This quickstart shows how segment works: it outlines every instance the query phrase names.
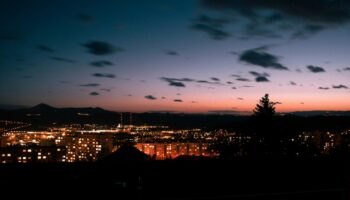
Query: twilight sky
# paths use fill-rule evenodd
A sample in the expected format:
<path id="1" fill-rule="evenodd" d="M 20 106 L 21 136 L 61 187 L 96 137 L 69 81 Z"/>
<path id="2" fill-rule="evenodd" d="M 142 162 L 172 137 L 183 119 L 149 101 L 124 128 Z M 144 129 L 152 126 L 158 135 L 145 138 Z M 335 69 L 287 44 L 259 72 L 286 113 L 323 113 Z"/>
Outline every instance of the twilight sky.
<path id="1" fill-rule="evenodd" d="M 276 111 L 317 110 L 350 110 L 350 0 L 286 0 L 282 1 L 270 0 L 151 0 L 147 1 L 131 0 L 100 1 L 96 0 L 62 0 L 58 1 L 34 0 L 2 0 L 0 4 L 0 105 L 34 105 L 42 102 L 58 107 L 77 107 L 96 106 L 111 110 L 140 112 L 149 111 L 214 112 L 232 113 L 252 110 L 258 101 L 265 93 L 269 93 L 272 100 L 278 102 Z"/>

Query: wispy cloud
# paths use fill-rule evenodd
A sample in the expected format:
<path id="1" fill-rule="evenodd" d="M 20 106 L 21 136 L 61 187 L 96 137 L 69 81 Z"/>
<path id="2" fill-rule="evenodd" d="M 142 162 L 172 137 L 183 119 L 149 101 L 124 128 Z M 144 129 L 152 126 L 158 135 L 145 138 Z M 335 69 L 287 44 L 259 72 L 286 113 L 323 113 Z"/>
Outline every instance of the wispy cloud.
<path id="1" fill-rule="evenodd" d="M 209 78 L 213 81 L 217 81 L 215 82 L 220 81 L 220 79 L 216 77 L 213 77 Z"/>
<path id="2" fill-rule="evenodd" d="M 53 48 L 43 44 L 39 44 L 41 45 L 38 45 L 35 47 L 39 50 L 44 52 L 51 53 L 55 52 L 55 50 Z"/>
<path id="3" fill-rule="evenodd" d="M 318 87 L 318 89 L 323 90 L 329 90 L 331 88 L 327 87 Z"/>
<path id="4" fill-rule="evenodd" d="M 76 63 L 76 61 L 68 58 L 58 57 L 50 57 L 51 59 L 56 61 L 68 63 L 73 64 L 71 63 Z"/>
<path id="5" fill-rule="evenodd" d="M 91 66 L 100 68 L 108 66 L 110 66 L 114 65 L 114 63 L 110 61 L 104 60 L 100 60 L 98 61 L 94 61 L 90 63 Z"/>
<path id="6" fill-rule="evenodd" d="M 183 83 L 185 82 L 189 82 L 198 83 L 207 84 L 222 85 L 222 83 L 218 81 L 216 81 L 200 80 L 189 78 L 174 78 L 164 77 L 160 77 L 160 79 L 168 83 L 170 85 L 168 86 L 181 87 L 185 87 L 187 86 Z M 217 78 L 215 78 L 215 80 L 220 80 Z"/>
<path id="7" fill-rule="evenodd" d="M 231 34 L 223 29 L 223 26 L 229 22 L 228 20 L 221 18 L 212 18 L 208 16 L 204 15 L 203 15 L 196 19 L 194 23 L 191 27 L 194 31 L 195 30 L 207 33 L 210 37 L 211 38 L 215 40 L 223 40 L 228 38 Z"/>
<path id="8" fill-rule="evenodd" d="M 246 78 L 236 78 L 237 81 L 248 82 L 252 81 L 251 80 Z"/>

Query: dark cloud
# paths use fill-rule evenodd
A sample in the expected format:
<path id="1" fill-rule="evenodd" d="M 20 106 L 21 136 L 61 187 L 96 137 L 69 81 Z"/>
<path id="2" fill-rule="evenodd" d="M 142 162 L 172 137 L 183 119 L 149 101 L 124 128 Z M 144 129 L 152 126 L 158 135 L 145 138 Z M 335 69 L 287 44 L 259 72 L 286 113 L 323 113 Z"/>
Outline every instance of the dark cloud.
<path id="1" fill-rule="evenodd" d="M 191 101 L 191 103 L 198 103 L 195 101 Z"/>
<path id="2" fill-rule="evenodd" d="M 166 99 L 166 97 L 162 96 L 161 99 Z"/>
<path id="3" fill-rule="evenodd" d="M 180 87 L 185 87 L 187 86 L 183 83 L 182 82 L 182 81 L 186 82 L 187 78 L 182 79 L 170 78 L 165 77 L 161 77 L 160 79 L 166 82 L 168 82 L 169 86 Z M 191 81 L 188 82 L 192 82 L 192 79 L 187 79 Z"/>
<path id="4" fill-rule="evenodd" d="M 244 100 L 244 98 L 238 97 L 237 100 Z"/>
<path id="5" fill-rule="evenodd" d="M 78 86 L 87 87 L 96 87 L 100 85 L 101 84 L 95 83 L 89 83 L 85 84 L 82 84 Z"/>
<path id="6" fill-rule="evenodd" d="M 81 13 L 77 15 L 78 19 L 82 22 L 87 23 L 94 21 L 94 18 L 90 15 L 85 13 Z"/>
<path id="7" fill-rule="evenodd" d="M 123 49 L 119 47 L 115 47 L 115 46 L 109 43 L 101 41 L 91 41 L 82 45 L 87 48 L 89 53 L 93 54 L 94 55 L 107 55 L 123 51 Z"/>
<path id="8" fill-rule="evenodd" d="M 234 89 L 234 90 L 238 88 L 234 87 L 230 88 L 233 89 Z"/>
<path id="9" fill-rule="evenodd" d="M 223 27 L 224 25 L 229 23 L 229 21 L 225 19 L 221 18 L 212 18 L 208 16 L 204 15 L 202 15 L 197 19 L 191 27 L 194 30 L 201 31 L 207 33 L 210 37 L 211 38 L 215 40 L 223 40 L 228 38 L 229 36 L 230 38 L 230 33 L 224 30 Z"/>
<path id="10" fill-rule="evenodd" d="M 178 87 L 186 87 L 184 83 L 180 82 L 169 82 L 170 87 L 171 86 Z"/>
<path id="11" fill-rule="evenodd" d="M 323 90 L 329 90 L 331 88 L 327 87 L 318 87 L 318 89 Z"/>
<path id="12" fill-rule="evenodd" d="M 255 86 L 245 85 L 241 87 L 247 88 L 251 88 Z"/>
<path id="13" fill-rule="evenodd" d="M 220 79 L 215 77 L 211 77 L 210 79 L 217 82 L 218 81 L 220 81 Z"/>
<path id="14" fill-rule="evenodd" d="M 282 70 L 288 70 L 288 68 L 279 63 L 279 58 L 276 56 L 266 52 L 265 53 L 266 47 L 261 47 L 259 48 L 258 48 L 247 50 L 240 54 L 239 60 L 247 63 L 250 64 L 265 68 L 268 68 Z"/>
<path id="15" fill-rule="evenodd" d="M 225 82 L 228 84 L 235 84 L 233 82 L 229 81 Z"/>
<path id="16" fill-rule="evenodd" d="M 268 77 L 271 76 L 267 73 L 261 73 L 253 71 L 250 71 L 249 73 L 254 76 L 257 77 Z"/>
<path id="17" fill-rule="evenodd" d="M 113 74 L 105 73 L 96 73 L 92 74 L 92 76 L 102 78 L 113 78 L 117 77 Z"/>
<path id="18" fill-rule="evenodd" d="M 259 76 L 255 78 L 255 81 L 258 82 L 269 82 L 269 79 L 267 77 L 263 76 Z"/>
<path id="19" fill-rule="evenodd" d="M 150 100 L 156 100 L 157 98 L 152 95 L 147 95 L 143 97 Z"/>
<path id="20" fill-rule="evenodd" d="M 164 52 L 168 55 L 175 56 L 179 55 L 179 53 L 175 51 L 171 50 L 167 50 Z"/>
<path id="21" fill-rule="evenodd" d="M 269 37 L 278 35 L 278 33 L 282 33 L 290 35 L 293 38 L 303 38 L 308 37 L 323 30 L 336 28 L 342 26 L 350 21 L 350 2 L 346 0 L 320 0 L 316 1 L 308 0 L 284 0 L 282 1 L 270 0 L 201 0 L 201 5 L 206 8 L 218 11 L 225 16 L 229 16 L 241 22 L 240 26 L 244 27 L 242 31 L 245 37 Z"/>
<path id="22" fill-rule="evenodd" d="M 175 99 L 172 101 L 177 102 L 184 102 L 180 99 Z"/>
<path id="23" fill-rule="evenodd" d="M 90 95 L 93 96 L 98 96 L 100 94 L 97 92 L 91 92 Z"/>
<path id="24" fill-rule="evenodd" d="M 196 80 L 197 83 L 209 83 L 209 81 L 205 80 Z"/>
<path id="25" fill-rule="evenodd" d="M 37 45 L 36 48 L 41 51 L 47 52 L 48 53 L 52 53 L 56 51 L 53 49 L 53 48 L 46 45 L 42 45 L 44 44 L 40 45 Z"/>
<path id="26" fill-rule="evenodd" d="M 269 79 L 267 77 L 271 76 L 267 73 L 261 73 L 253 71 L 250 71 L 249 73 L 254 76 L 255 76 L 255 81 L 258 82 L 269 82 Z"/>
<path id="27" fill-rule="evenodd" d="M 343 71 L 350 71 L 350 67 L 345 67 L 347 68 L 343 68 Z"/>
<path id="28" fill-rule="evenodd" d="M 246 78 L 236 78 L 237 81 L 247 82 L 252 81 Z"/>
<path id="29" fill-rule="evenodd" d="M 133 95 L 131 94 L 126 95 L 129 97 L 130 97 Z"/>
<path id="30" fill-rule="evenodd" d="M 295 82 L 291 81 L 290 80 L 289 84 L 294 86 L 297 85 Z"/>
<path id="31" fill-rule="evenodd" d="M 308 65 L 307 68 L 308 69 L 312 72 L 315 73 L 325 72 L 324 68 L 318 66 Z"/>
<path id="32" fill-rule="evenodd" d="M 57 61 L 62 62 L 69 63 L 73 64 L 71 63 L 76 63 L 76 61 L 71 59 L 60 57 L 50 57 L 51 59 Z"/>
<path id="33" fill-rule="evenodd" d="M 110 61 L 104 60 L 98 60 L 100 61 L 95 61 L 90 63 L 91 66 L 102 68 L 103 67 L 110 66 L 114 65 L 114 63 Z"/>
<path id="34" fill-rule="evenodd" d="M 333 85 L 332 87 L 335 89 L 348 89 L 348 87 L 344 85 L 340 84 L 341 85 Z"/>

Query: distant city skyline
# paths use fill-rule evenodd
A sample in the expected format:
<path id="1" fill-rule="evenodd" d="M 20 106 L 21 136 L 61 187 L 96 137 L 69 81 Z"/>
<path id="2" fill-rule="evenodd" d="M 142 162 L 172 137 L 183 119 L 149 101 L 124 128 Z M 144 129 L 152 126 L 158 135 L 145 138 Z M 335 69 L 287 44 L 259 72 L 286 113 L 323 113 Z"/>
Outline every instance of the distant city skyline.
<path id="1" fill-rule="evenodd" d="M 312 110 L 350 110 L 350 60 L 349 53 L 350 15 L 350 2 L 338 0 L 333 1 L 321 0 L 316 2 L 287 0 L 282 2 L 253 0 L 249 1 L 227 0 L 218 1 L 212 0 L 184 1 L 176 0 L 138 1 L 134 0 L 106 1 L 89 0 L 85 1 L 49 1 L 38 0 L 32 1 L 6 0 L 0 3 L 0 104 L 31 106 L 41 103 L 45 103 L 55 107 L 99 107 L 109 110 L 127 112 L 171 111 L 192 113 L 251 112 L 260 98 L 268 92 L 272 101 L 277 102 L 276 107 L 277 112 L 303 111 Z"/>

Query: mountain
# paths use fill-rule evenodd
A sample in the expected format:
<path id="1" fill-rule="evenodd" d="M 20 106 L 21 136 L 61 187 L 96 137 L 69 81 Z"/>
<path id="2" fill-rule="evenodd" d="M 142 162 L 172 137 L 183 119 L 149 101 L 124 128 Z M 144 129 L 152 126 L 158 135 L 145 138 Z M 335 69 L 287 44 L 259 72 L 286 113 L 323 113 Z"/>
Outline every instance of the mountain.
<path id="1" fill-rule="evenodd" d="M 119 120 L 119 113 L 105 110 L 101 108 L 97 107 L 70 108 L 56 108 L 46 104 L 42 103 L 37 105 L 29 108 L 25 108 L 13 110 L 0 110 L 0 119 L 12 120 L 28 122 L 34 124 L 41 124 L 64 123 L 115 123 Z"/>
<path id="2" fill-rule="evenodd" d="M 290 115 L 305 117 L 322 116 L 350 116 L 350 111 L 329 111 L 321 110 L 317 111 L 318 110 L 314 111 L 298 111 L 287 113 L 285 114 Z"/>
<path id="3" fill-rule="evenodd" d="M 34 107 L 21 109 L 22 110 L 29 112 L 41 113 L 44 112 L 53 112 L 57 111 L 57 109 L 53 107 L 43 103 L 41 103 L 35 106 Z"/>

